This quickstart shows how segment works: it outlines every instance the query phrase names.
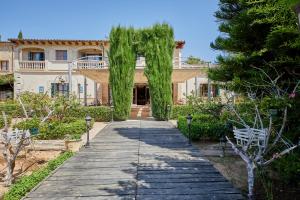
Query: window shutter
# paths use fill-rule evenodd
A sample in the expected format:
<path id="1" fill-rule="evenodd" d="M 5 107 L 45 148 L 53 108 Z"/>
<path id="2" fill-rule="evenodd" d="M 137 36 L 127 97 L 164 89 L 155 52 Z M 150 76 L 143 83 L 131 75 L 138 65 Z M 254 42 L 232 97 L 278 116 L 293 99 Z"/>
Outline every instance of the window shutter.
<path id="1" fill-rule="evenodd" d="M 51 97 L 54 97 L 56 93 L 56 86 L 55 88 L 56 84 L 55 83 L 51 83 Z"/>

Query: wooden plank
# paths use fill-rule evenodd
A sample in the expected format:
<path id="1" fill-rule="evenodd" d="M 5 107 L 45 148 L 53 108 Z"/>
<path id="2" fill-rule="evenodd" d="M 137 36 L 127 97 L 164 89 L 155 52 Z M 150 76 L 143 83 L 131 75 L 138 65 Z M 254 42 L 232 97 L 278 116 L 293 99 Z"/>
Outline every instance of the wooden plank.
<path id="1" fill-rule="evenodd" d="M 70 159 L 36 189 L 28 195 L 27 200 L 40 199 L 48 199 L 52 200 L 61 199 L 67 200 L 72 199 L 112 199 L 144 199 L 154 200 L 183 199 L 187 200 L 210 199 L 241 199 L 242 197 L 239 191 L 232 186 L 212 165 L 208 160 L 202 158 L 199 150 L 189 144 L 187 139 L 182 135 L 169 122 L 143 121 L 128 121 L 126 122 L 115 122 L 109 125 L 99 133 L 91 142 L 90 148 L 82 148 L 74 157 Z"/>

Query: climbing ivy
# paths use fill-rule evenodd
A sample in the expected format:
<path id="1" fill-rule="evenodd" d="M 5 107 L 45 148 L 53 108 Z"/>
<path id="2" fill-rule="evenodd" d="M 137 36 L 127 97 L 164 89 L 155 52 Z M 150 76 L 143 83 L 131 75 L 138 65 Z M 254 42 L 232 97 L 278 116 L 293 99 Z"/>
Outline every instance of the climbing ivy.
<path id="1" fill-rule="evenodd" d="M 146 61 L 146 67 L 144 73 L 148 80 L 151 100 L 152 116 L 159 120 L 163 120 L 168 118 L 167 106 L 172 104 L 172 79 L 173 63 L 172 65 L 173 57 L 173 52 L 175 45 L 173 29 L 167 24 L 156 24 L 150 28 L 141 30 L 140 39 L 140 50 L 145 57 Z"/>
<path id="2" fill-rule="evenodd" d="M 110 33 L 110 37 L 109 38 L 110 42 L 109 59 L 110 66 L 109 70 L 110 74 L 109 78 L 110 86 L 112 93 L 113 102 L 114 108 L 114 118 L 117 120 L 126 120 L 130 113 L 132 98 L 133 94 L 132 92 L 134 75 L 135 71 L 136 58 L 136 54 L 133 43 L 134 39 L 134 28 L 126 28 L 118 26 L 119 27 L 113 27 Z"/>

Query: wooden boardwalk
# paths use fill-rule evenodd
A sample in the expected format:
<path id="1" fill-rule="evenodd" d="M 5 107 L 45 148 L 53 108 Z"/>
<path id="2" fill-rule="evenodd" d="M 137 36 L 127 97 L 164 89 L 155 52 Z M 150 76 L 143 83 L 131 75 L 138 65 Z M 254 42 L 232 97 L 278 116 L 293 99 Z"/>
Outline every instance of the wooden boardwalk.
<path id="1" fill-rule="evenodd" d="M 69 200 L 73 199 L 96 200 L 134 199 L 153 200 L 185 200 L 218 199 L 227 200 L 243 199 L 239 191 L 232 186 L 211 164 L 210 162 L 202 158 L 199 150 L 189 145 L 187 139 L 176 129 L 169 122 L 145 121 L 127 121 L 125 122 L 114 122 L 103 129 L 92 141 L 90 148 L 84 148 L 64 164 L 51 176 L 32 192 L 27 195 L 26 200 L 48 199 L 51 200 Z"/>

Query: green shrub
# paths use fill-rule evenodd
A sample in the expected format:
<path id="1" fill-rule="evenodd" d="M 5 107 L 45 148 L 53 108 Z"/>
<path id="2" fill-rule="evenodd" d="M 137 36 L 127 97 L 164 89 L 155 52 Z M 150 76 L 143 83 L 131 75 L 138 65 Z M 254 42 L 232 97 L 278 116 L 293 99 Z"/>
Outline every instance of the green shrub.
<path id="1" fill-rule="evenodd" d="M 39 138 L 37 139 L 63 139 L 67 137 L 71 138 L 72 139 L 78 139 L 80 138 L 82 134 L 86 132 L 86 124 L 85 120 L 81 119 L 82 120 L 77 120 L 73 122 L 67 123 L 63 123 L 55 121 L 56 122 L 47 123 L 49 124 L 44 123 L 39 127 L 40 131 L 40 133 L 37 137 Z"/>
<path id="2" fill-rule="evenodd" d="M 46 109 L 47 106 L 49 108 L 51 104 L 51 100 L 47 94 L 40 93 L 36 93 L 27 91 L 21 94 L 20 97 L 25 108 L 30 116 L 38 116 L 36 117 L 46 116 L 48 113 Z"/>
<path id="3" fill-rule="evenodd" d="M 31 175 L 22 177 L 13 184 L 10 188 L 8 192 L 4 194 L 4 200 L 18 200 L 25 196 L 27 192 L 28 192 L 44 179 L 54 170 L 62 164 L 69 158 L 73 156 L 73 152 L 65 152 L 57 157 L 57 158 L 48 162 L 47 166 L 44 167 L 32 173 Z"/>
<path id="4" fill-rule="evenodd" d="M 298 184 L 299 187 L 300 185 L 300 151 L 299 149 L 294 152 L 283 157 L 277 160 L 272 164 L 272 168 L 278 173 L 280 180 L 284 182 L 286 184 Z"/>
<path id="5" fill-rule="evenodd" d="M 0 129 L 4 128 L 5 124 L 4 120 L 3 115 L 0 115 Z M 9 116 L 7 116 L 7 122 L 9 126 L 11 123 L 11 119 L 13 119 Z"/>
<path id="6" fill-rule="evenodd" d="M 180 116 L 186 116 L 189 114 L 195 115 L 202 114 L 209 114 L 214 116 L 217 118 L 219 118 L 222 110 L 224 106 L 223 104 L 212 102 L 202 102 L 196 105 L 186 104 L 188 105 L 175 105 L 173 108 L 172 114 L 171 117 L 172 119 L 176 119 Z"/>
<path id="7" fill-rule="evenodd" d="M 110 121 L 111 119 L 111 110 L 109 107 L 103 106 L 95 106 L 87 107 L 79 106 L 81 107 L 69 109 L 66 114 L 67 117 L 71 117 L 84 119 L 88 113 L 95 121 L 99 122 L 102 121 Z"/>
<path id="8" fill-rule="evenodd" d="M 0 112 L 1 114 L 3 110 L 6 114 L 7 115 L 9 115 L 13 117 L 17 117 L 22 116 L 24 115 L 22 110 L 20 106 L 16 103 L 11 102 L 7 103 L 5 102 L 0 104 Z"/>
<path id="9" fill-rule="evenodd" d="M 189 105 L 174 105 L 173 108 L 171 116 L 171 119 L 176 119 L 180 116 L 187 116 L 189 114 L 193 114 L 197 113 L 197 111 L 193 106 Z"/>
<path id="10" fill-rule="evenodd" d="M 202 115 L 194 115 L 192 120 L 191 127 L 191 131 L 190 136 L 192 140 L 206 139 L 215 140 L 219 140 L 221 134 L 225 134 L 227 131 L 227 129 L 224 123 L 219 120 L 212 115 L 204 114 L 200 114 Z M 181 132 L 186 136 L 188 137 L 188 128 L 187 123 L 186 116 L 180 116 L 178 119 L 178 127 Z"/>
<path id="11" fill-rule="evenodd" d="M 40 120 L 37 118 L 31 118 L 33 119 L 28 119 L 20 122 L 14 125 L 13 128 L 18 128 L 20 130 L 26 130 L 35 128 L 39 128 L 40 124 Z"/>

